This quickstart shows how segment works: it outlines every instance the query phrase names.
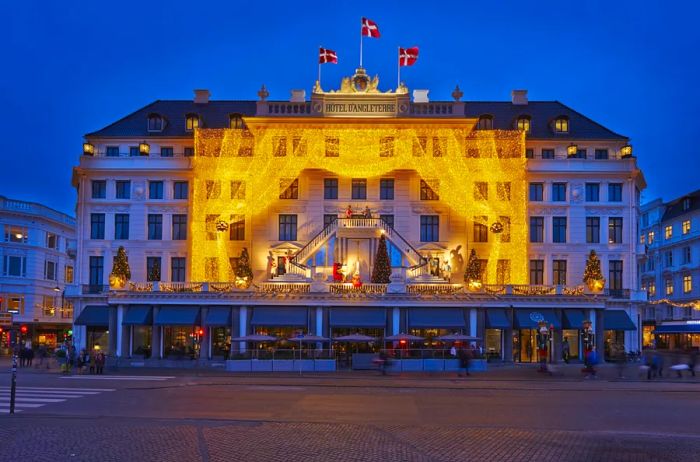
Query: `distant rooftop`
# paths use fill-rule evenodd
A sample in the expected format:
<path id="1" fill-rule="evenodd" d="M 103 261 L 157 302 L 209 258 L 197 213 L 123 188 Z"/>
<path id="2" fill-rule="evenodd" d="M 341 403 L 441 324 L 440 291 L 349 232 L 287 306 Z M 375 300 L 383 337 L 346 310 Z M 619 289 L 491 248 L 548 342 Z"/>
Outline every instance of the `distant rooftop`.
<path id="1" fill-rule="evenodd" d="M 12 212 L 44 218 L 73 227 L 76 227 L 76 221 L 74 217 L 61 212 L 39 203 L 12 199 L 8 198 L 4 196 L 0 196 L 0 211 Z"/>

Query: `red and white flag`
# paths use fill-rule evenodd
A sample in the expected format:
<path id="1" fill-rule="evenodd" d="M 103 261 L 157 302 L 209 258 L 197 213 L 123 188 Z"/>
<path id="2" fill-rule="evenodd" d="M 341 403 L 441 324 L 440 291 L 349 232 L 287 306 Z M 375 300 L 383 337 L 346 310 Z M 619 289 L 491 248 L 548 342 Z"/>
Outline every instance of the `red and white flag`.
<path id="1" fill-rule="evenodd" d="M 419 51 L 418 47 L 413 47 L 409 48 L 399 48 L 399 66 L 412 66 L 417 61 L 418 57 Z"/>
<path id="2" fill-rule="evenodd" d="M 380 34 L 377 23 L 369 19 L 362 17 L 361 35 L 366 37 L 379 38 Z"/>
<path id="3" fill-rule="evenodd" d="M 337 64 L 338 60 L 336 52 L 332 50 L 319 47 L 319 64 L 323 64 L 330 63 Z"/>

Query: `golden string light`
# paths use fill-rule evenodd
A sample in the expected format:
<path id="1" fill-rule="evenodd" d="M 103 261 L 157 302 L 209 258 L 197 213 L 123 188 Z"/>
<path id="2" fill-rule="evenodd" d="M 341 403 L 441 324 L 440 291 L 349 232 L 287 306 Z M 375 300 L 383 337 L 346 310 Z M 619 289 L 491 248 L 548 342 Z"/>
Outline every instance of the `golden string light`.
<path id="1" fill-rule="evenodd" d="M 663 299 L 652 301 L 647 302 L 652 305 L 665 304 L 675 307 L 682 308 L 692 308 L 700 311 L 700 300 L 698 300 L 687 302 L 674 302 L 669 299 L 665 298 Z"/>

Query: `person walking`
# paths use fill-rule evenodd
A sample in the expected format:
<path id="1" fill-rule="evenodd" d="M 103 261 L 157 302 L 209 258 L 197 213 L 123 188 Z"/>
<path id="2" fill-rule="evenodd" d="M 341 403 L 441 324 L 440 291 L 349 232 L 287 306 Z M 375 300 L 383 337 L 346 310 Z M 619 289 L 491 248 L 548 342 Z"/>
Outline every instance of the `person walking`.
<path id="1" fill-rule="evenodd" d="M 460 371 L 457 376 L 461 376 L 461 370 L 465 370 L 464 371 L 465 376 L 470 376 L 469 369 L 470 361 L 471 357 L 471 353 L 466 347 L 462 347 L 459 351 L 458 355 L 459 359 L 460 367 Z"/>
<path id="2" fill-rule="evenodd" d="M 102 351 L 100 351 L 96 354 L 95 363 L 96 373 L 97 375 L 101 375 L 103 374 L 104 366 L 106 361 L 106 357 Z"/>
<path id="3" fill-rule="evenodd" d="M 588 365 L 588 374 L 584 377 L 587 379 L 593 379 L 597 378 L 597 372 L 595 366 L 598 361 L 598 354 L 594 345 L 588 353 L 587 361 Z"/>
<path id="4" fill-rule="evenodd" d="M 570 346 L 568 340 L 569 339 L 564 338 L 562 344 L 562 357 L 563 361 L 567 364 L 569 364 L 570 350 Z"/>
<path id="5" fill-rule="evenodd" d="M 693 348 L 691 348 L 689 352 L 689 356 L 688 363 L 689 371 L 692 377 L 695 377 L 695 368 L 697 364 L 698 353 L 697 349 Z"/>
<path id="6" fill-rule="evenodd" d="M 37 354 L 39 361 L 36 367 L 38 368 L 42 368 L 44 364 L 45 360 L 48 369 L 47 351 L 47 347 L 43 344 L 41 344 L 38 349 Z"/>
<path id="7" fill-rule="evenodd" d="M 29 348 L 26 348 L 27 367 L 32 367 L 34 355 L 34 351 L 31 347 L 27 347 Z"/>
<path id="8" fill-rule="evenodd" d="M 96 370 L 96 351 L 93 351 L 93 353 L 89 355 L 89 374 L 91 375 L 95 374 Z"/>

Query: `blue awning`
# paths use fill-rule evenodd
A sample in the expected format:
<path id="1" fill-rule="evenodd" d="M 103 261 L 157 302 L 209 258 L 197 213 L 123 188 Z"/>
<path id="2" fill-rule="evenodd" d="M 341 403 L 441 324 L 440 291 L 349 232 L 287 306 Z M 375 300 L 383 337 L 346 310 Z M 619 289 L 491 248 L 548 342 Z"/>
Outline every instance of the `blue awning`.
<path id="1" fill-rule="evenodd" d="M 153 313 L 152 306 L 148 305 L 129 305 L 122 321 L 122 325 L 149 325 L 153 324 Z"/>
<path id="2" fill-rule="evenodd" d="M 505 309 L 492 308 L 488 308 L 486 311 L 485 323 L 485 327 L 491 329 L 507 329 L 511 328 L 511 323 L 509 319 Z"/>
<path id="3" fill-rule="evenodd" d="M 582 310 L 574 309 L 563 309 L 563 329 L 583 329 L 583 322 L 586 318 Z"/>
<path id="4" fill-rule="evenodd" d="M 278 307 L 254 307 L 250 325 L 275 326 L 300 326 L 304 327 L 308 325 L 308 321 L 307 308 L 303 307 L 291 307 L 282 306 Z"/>
<path id="5" fill-rule="evenodd" d="M 637 329 L 632 320 L 626 312 L 622 310 L 607 310 L 603 312 L 603 326 L 604 330 L 620 330 L 624 331 L 631 330 L 637 330 Z"/>
<path id="6" fill-rule="evenodd" d="M 516 329 L 534 329 L 538 328 L 538 320 L 543 319 L 548 325 L 553 325 L 556 330 L 561 330 L 561 324 L 553 309 L 530 309 L 528 310 L 520 309 L 515 311 L 514 322 Z"/>
<path id="7" fill-rule="evenodd" d="M 654 334 L 672 334 L 681 333 L 685 334 L 696 333 L 700 333 L 700 324 L 681 324 L 677 325 L 661 325 L 655 327 Z"/>
<path id="8" fill-rule="evenodd" d="M 338 327 L 365 328 L 385 328 L 387 321 L 385 308 L 330 308 L 329 322 L 331 326 Z"/>
<path id="9" fill-rule="evenodd" d="M 200 325 L 201 319 L 201 315 L 199 306 L 183 305 L 173 305 L 169 306 L 161 306 L 155 317 L 155 325 L 172 325 L 191 326 Z"/>
<path id="10" fill-rule="evenodd" d="M 227 306 L 212 306 L 207 308 L 207 313 L 205 319 L 204 324 L 208 326 L 226 326 L 230 327 L 232 323 L 231 307 Z"/>
<path id="11" fill-rule="evenodd" d="M 92 327 L 109 327 L 109 309 L 108 305 L 86 305 L 83 309 L 74 323 L 76 325 L 82 325 Z"/>
<path id="12" fill-rule="evenodd" d="M 464 310 L 460 308 L 410 308 L 408 314 L 408 320 L 410 328 L 435 328 L 439 329 L 460 328 L 465 328 Z"/>

